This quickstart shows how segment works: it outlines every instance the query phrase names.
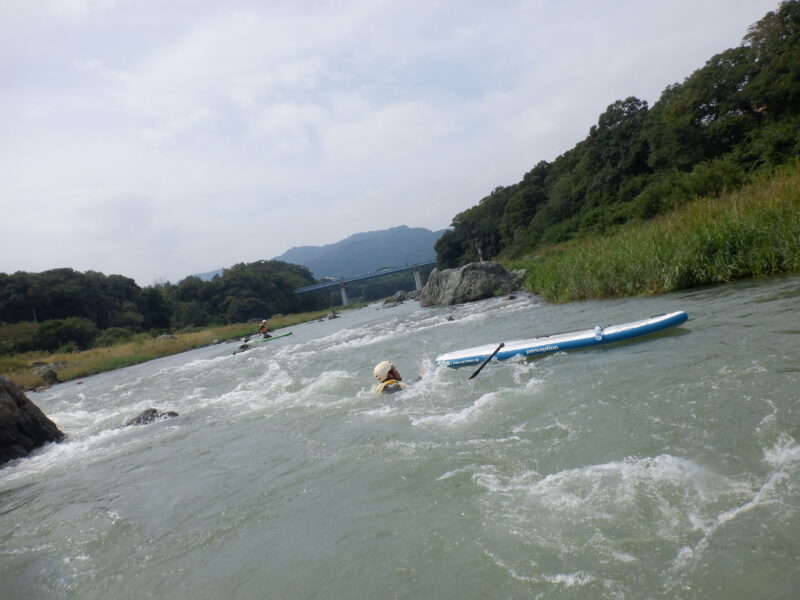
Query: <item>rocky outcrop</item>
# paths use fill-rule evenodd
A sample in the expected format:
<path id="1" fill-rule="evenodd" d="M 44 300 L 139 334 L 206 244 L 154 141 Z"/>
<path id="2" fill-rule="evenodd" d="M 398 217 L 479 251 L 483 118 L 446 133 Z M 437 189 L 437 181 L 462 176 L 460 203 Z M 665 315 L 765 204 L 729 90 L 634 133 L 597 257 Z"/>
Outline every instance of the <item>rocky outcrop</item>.
<path id="1" fill-rule="evenodd" d="M 397 306 L 401 304 L 408 299 L 408 295 L 405 291 L 399 290 L 392 296 L 388 298 L 383 301 L 383 308 L 389 308 Z"/>
<path id="2" fill-rule="evenodd" d="M 389 299 L 384 303 L 401 303 L 407 300 L 408 296 L 407 292 L 403 291 L 404 290 L 399 290 Z"/>
<path id="3" fill-rule="evenodd" d="M 42 374 L 42 378 L 44 382 L 48 385 L 53 385 L 61 382 L 56 371 L 53 369 L 48 369 Z"/>
<path id="4" fill-rule="evenodd" d="M 26 456 L 35 449 L 47 443 L 62 441 L 65 436 L 51 420 L 47 418 L 37 406 L 27 398 L 20 388 L 4 377 L 0 375 L 0 465 L 12 460 Z"/>
<path id="5" fill-rule="evenodd" d="M 508 271 L 498 263 L 490 261 L 479 263 L 471 263 L 457 269 L 433 270 L 430 275 L 427 283 L 420 294 L 420 306 L 452 305 L 479 300 L 514 291 L 521 287 L 525 274 L 525 270 Z"/>
<path id="6" fill-rule="evenodd" d="M 179 416 L 177 412 L 172 411 L 162 412 L 154 408 L 147 408 L 138 415 L 127 420 L 124 424 L 125 427 L 143 425 L 167 418 Z"/>

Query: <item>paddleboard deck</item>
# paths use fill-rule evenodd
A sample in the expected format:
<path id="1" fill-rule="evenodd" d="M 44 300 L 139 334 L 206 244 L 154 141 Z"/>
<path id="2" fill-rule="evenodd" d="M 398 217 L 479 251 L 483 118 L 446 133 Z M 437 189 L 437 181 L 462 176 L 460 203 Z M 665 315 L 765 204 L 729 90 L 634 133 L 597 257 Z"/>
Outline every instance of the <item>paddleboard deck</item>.
<path id="1" fill-rule="evenodd" d="M 649 334 L 684 323 L 688 319 L 688 315 L 684 310 L 670 313 L 653 316 L 649 318 L 628 323 L 604 327 L 596 326 L 594 328 L 567 333 L 554 334 L 507 342 L 497 353 L 493 360 L 505 360 L 517 356 L 527 357 L 612 343 Z M 479 364 L 486 360 L 498 347 L 499 343 L 489 344 L 442 354 L 434 361 L 437 366 L 459 367 Z"/>

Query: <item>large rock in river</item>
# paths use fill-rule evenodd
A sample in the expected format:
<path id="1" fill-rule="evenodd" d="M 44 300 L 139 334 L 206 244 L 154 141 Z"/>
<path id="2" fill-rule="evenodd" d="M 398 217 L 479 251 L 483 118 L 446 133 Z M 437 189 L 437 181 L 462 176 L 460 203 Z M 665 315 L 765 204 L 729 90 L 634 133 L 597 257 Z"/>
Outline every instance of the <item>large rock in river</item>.
<path id="1" fill-rule="evenodd" d="M 39 408 L 25 396 L 21 389 L 12 382 L 0 375 L 0 465 L 12 460 L 26 456 L 35 449 L 49 442 L 57 442 L 63 440 L 65 436 L 51 420 L 45 416 Z"/>
<path id="2" fill-rule="evenodd" d="M 442 270 L 434 269 L 420 295 L 420 306 L 450 305 L 479 300 L 491 297 L 495 295 L 515 291 L 521 287 L 525 274 L 525 270 L 508 271 L 498 263 L 491 261 L 487 261 L 479 263 L 470 263 L 460 268 Z"/>
<path id="3" fill-rule="evenodd" d="M 125 427 L 143 425 L 167 418 L 179 416 L 178 412 L 170 411 L 162 412 L 154 408 L 147 408 L 138 415 L 127 420 L 124 424 Z"/>

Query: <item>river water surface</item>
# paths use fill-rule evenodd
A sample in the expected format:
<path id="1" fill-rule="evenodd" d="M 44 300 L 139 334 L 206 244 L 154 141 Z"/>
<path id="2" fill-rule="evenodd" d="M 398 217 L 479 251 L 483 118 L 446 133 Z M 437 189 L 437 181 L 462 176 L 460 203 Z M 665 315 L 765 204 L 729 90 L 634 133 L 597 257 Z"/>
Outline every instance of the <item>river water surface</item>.
<path id="1" fill-rule="evenodd" d="M 347 312 L 339 319 L 296 326 L 290 336 L 233 356 L 236 344 L 218 345 L 57 386 L 29 396 L 69 437 L 0 470 L 0 599 L 473 599 L 731 599 L 800 598 L 800 276 L 788 276 L 636 299 L 550 305 L 526 294 L 447 308 L 422 309 L 413 301 L 388 310 L 374 306 Z M 635 320 L 674 310 L 687 310 L 690 320 L 679 328 L 621 345 L 488 365 L 474 381 L 467 380 L 473 369 L 434 368 L 433 359 L 440 353 L 474 345 Z M 393 360 L 407 381 L 423 376 L 403 394 L 379 397 L 370 392 L 372 365 L 383 359 Z M 148 407 L 179 411 L 179 417 L 145 426 L 122 428 L 123 421 Z"/>

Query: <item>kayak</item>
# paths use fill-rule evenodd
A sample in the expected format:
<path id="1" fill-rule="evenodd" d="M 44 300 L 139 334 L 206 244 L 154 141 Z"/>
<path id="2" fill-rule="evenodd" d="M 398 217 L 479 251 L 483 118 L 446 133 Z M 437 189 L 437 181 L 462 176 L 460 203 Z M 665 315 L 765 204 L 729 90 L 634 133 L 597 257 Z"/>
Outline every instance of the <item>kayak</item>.
<path id="1" fill-rule="evenodd" d="M 291 331 L 286 333 L 275 335 L 271 335 L 270 337 L 262 339 L 254 340 L 251 341 L 251 343 L 267 342 L 270 341 L 285 337 L 293 334 L 292 333 Z"/>
<path id="2" fill-rule="evenodd" d="M 597 325 L 590 329 L 566 333 L 545 335 L 528 339 L 505 342 L 502 348 L 498 349 L 499 343 L 486 345 L 455 351 L 440 355 L 434 363 L 438 366 L 458 367 L 479 364 L 488 359 L 496 351 L 495 359 L 504 360 L 517 356 L 527 357 L 612 343 L 649 334 L 684 323 L 689 318 L 684 310 L 670 313 L 653 316 L 643 320 L 617 325 L 611 325 L 604 327 Z"/>

